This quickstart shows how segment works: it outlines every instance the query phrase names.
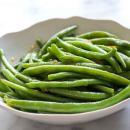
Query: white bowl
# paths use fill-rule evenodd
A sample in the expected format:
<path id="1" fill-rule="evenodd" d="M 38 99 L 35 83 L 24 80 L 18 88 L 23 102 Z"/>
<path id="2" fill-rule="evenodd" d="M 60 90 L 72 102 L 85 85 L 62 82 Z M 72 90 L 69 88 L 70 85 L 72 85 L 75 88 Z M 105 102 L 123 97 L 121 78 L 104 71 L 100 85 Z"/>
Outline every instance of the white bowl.
<path id="1" fill-rule="evenodd" d="M 88 31 L 97 30 L 101 30 L 116 34 L 121 38 L 128 40 L 130 40 L 130 30 L 113 21 L 107 20 L 92 20 L 84 18 L 78 17 L 70 17 L 72 18 L 64 19 L 52 19 L 38 23 L 26 29 L 19 32 L 12 33 L 5 35 L 4 36 L 0 38 L 0 48 L 3 48 L 5 53 L 6 53 L 7 58 L 9 59 L 14 56 L 17 60 L 26 53 L 38 37 L 42 37 L 45 41 L 46 40 L 55 33 L 62 29 L 71 25 L 78 25 L 78 29 L 77 32 L 79 33 L 83 33 Z M 36 120 L 41 122 L 53 124 L 69 124 L 76 123 L 85 122 L 93 120 L 109 115 L 122 109 L 126 107 L 130 102 L 130 98 L 129 98 L 117 104 L 107 108 L 91 112 L 88 112 L 76 114 L 39 114 L 24 112 L 11 108 L 1 101 L 0 102 L 0 106 L 4 109 L 21 117 L 27 118 L 32 120 Z"/>

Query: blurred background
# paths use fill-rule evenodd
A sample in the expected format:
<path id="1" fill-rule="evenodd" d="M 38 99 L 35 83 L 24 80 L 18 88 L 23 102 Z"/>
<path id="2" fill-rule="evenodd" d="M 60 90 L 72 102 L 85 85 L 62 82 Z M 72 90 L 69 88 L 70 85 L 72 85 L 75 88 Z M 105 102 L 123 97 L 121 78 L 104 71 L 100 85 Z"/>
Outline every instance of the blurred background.
<path id="1" fill-rule="evenodd" d="M 130 0 L 0 0 L 0 35 L 2 35 L 8 32 L 20 30 L 29 26 L 39 21 L 40 21 L 51 18 L 60 17 L 64 18 L 72 16 L 81 16 L 94 19 L 113 19 L 130 28 L 130 14 L 129 16 L 130 9 L 129 4 L 130 6 Z"/>

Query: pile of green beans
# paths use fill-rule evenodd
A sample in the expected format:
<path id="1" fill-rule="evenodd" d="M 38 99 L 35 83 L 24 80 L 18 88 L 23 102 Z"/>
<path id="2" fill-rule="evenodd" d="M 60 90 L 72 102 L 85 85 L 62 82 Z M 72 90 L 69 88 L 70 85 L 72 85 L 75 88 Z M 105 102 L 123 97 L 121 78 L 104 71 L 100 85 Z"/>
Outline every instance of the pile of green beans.
<path id="1" fill-rule="evenodd" d="M 130 46 L 130 42 L 125 40 L 120 39 L 115 35 L 108 32 L 102 31 L 94 31 L 83 33 L 85 34 L 76 35 L 77 26 L 75 25 L 62 30 L 56 34 L 55 34 L 46 42 L 40 38 L 35 41 L 39 48 L 34 51 L 28 53 L 23 57 L 22 57 L 16 65 L 11 65 L 6 58 L 4 53 L 2 49 L 0 49 L 0 64 L 1 62 L 0 71 L 0 96 L 7 105 L 16 109 L 23 111 L 38 113 L 58 113 L 62 114 L 67 113 L 77 113 L 93 111 L 105 108 L 111 106 L 120 102 L 125 99 L 130 97 L 130 52 L 129 50 Z"/>

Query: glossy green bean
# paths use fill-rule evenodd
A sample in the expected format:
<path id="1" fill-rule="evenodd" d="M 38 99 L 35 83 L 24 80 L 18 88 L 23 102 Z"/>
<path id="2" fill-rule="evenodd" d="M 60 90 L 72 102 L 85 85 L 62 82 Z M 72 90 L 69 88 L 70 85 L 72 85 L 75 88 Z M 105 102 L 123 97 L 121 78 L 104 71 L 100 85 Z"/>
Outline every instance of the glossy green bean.
<path id="1" fill-rule="evenodd" d="M 61 31 L 53 36 L 44 44 L 42 43 L 41 39 L 37 40 L 40 44 L 39 50 L 35 52 L 28 53 L 25 57 L 20 60 L 18 65 L 14 68 L 8 61 L 5 56 L 2 49 L 0 49 L 0 60 L 2 64 L 0 71 L 0 96 L 4 97 L 3 101 L 9 105 L 22 111 L 32 112 L 63 113 L 75 113 L 92 111 L 108 107 L 125 99 L 130 97 L 130 82 L 129 78 L 130 58 L 129 56 L 130 42 L 124 40 L 118 39 L 112 34 L 106 32 L 98 31 L 89 32 L 85 34 L 81 34 L 80 36 L 74 36 L 70 34 L 77 28 L 76 26 L 73 26 Z"/>
<path id="2" fill-rule="evenodd" d="M 42 59 L 43 61 L 47 61 L 52 58 L 52 55 L 51 54 L 47 52 L 46 54 L 42 55 Z"/>
<path id="3" fill-rule="evenodd" d="M 19 71 L 21 71 L 22 67 L 22 65 L 21 64 L 29 61 L 30 55 L 32 54 L 28 53 L 22 60 L 21 62 L 20 60 L 20 64 L 17 66 L 16 70 Z"/>
<path id="4" fill-rule="evenodd" d="M 75 65 L 81 66 L 85 66 L 99 69 L 108 71 L 112 72 L 114 70 L 110 67 L 112 66 L 107 65 L 103 65 L 94 63 L 88 63 L 84 62 L 86 63 L 83 62 L 81 63 L 76 63 Z M 60 62 L 54 61 L 50 61 L 52 62 L 45 62 L 31 63 L 24 63 L 22 64 L 23 68 L 36 67 L 36 66 L 47 65 L 62 65 L 62 63 Z"/>
<path id="5" fill-rule="evenodd" d="M 6 68 L 11 72 L 19 79 L 25 82 L 29 82 L 34 80 L 29 77 L 20 73 L 11 65 L 9 63 L 4 55 L 3 51 L 4 50 L 0 49 L 0 57 L 2 62 L 5 67 Z M 17 75 L 18 75 L 18 76 L 17 77 Z"/>
<path id="6" fill-rule="evenodd" d="M 27 98 L 32 96 L 28 95 L 28 97 L 24 96 L 27 94 L 24 93 L 24 95 L 20 95 L 23 94 L 21 91 L 21 93 L 17 91 L 17 92 L 12 91 L 10 92 L 5 93 L 5 97 L 6 95 L 13 98 L 24 99 L 26 98 L 27 100 L 32 98 Z"/>
<path id="7" fill-rule="evenodd" d="M 2 68 L 1 71 L 6 78 L 8 80 L 14 83 L 21 85 L 25 85 L 25 84 L 15 77 L 8 69 Z M 27 98 L 25 99 L 34 99 L 32 98 L 31 97 L 31 96 L 23 92 L 16 90 L 15 96 L 16 98 L 16 94 L 17 92 L 17 96 L 22 97 L 23 99 Z M 11 92 L 11 97 L 12 95 L 12 90 L 8 91 Z M 7 88 L 6 84 L 4 87 L 5 88 L 6 87 Z M 14 91 L 13 94 L 14 96 Z M 9 89 L 10 89 L 10 88 L 9 87 Z"/>
<path id="8" fill-rule="evenodd" d="M 81 41 L 88 42 L 88 40 L 82 38 L 74 37 L 64 37 L 63 40 L 66 41 Z"/>
<path id="9" fill-rule="evenodd" d="M 32 67 L 28 68 L 23 71 L 23 74 L 29 75 L 33 75 L 40 74 L 46 72 L 50 73 L 61 72 L 74 72 L 83 74 L 87 74 L 95 76 L 97 76 L 97 78 L 102 78 L 110 82 L 112 82 L 116 84 L 123 85 L 128 85 L 130 82 L 129 80 L 125 78 L 120 76 L 113 73 L 112 73 L 105 71 L 93 68 L 80 66 L 68 65 L 40 65 L 42 66 Z"/>
<path id="10" fill-rule="evenodd" d="M 48 51 L 52 54 L 56 56 L 61 62 L 66 63 L 72 63 L 83 62 L 87 62 L 94 63 L 94 62 L 90 60 L 83 57 L 78 56 L 70 54 L 66 54 L 61 50 L 54 44 L 53 43 L 49 49 L 48 47 Z"/>
<path id="11" fill-rule="evenodd" d="M 26 83 L 29 82 L 31 82 L 35 80 L 36 79 L 33 79 L 28 76 L 24 75 L 20 73 L 16 73 L 18 74 L 15 74 L 15 77 Z"/>
<path id="12" fill-rule="evenodd" d="M 10 88 L 2 83 L 0 79 L 0 91 L 2 92 L 6 92 L 4 93 L 12 91 Z"/>
<path id="13" fill-rule="evenodd" d="M 117 53 L 116 51 L 115 56 L 115 57 L 124 68 L 126 68 L 126 63 L 125 62 L 118 51 Z M 102 45 L 98 45 L 98 46 L 107 51 L 109 51 L 113 48 L 106 46 Z"/>
<path id="14" fill-rule="evenodd" d="M 38 98 L 44 100 L 56 101 L 61 102 L 65 102 L 72 101 L 72 100 L 65 98 L 60 97 L 49 94 L 43 93 L 39 91 L 33 90 L 25 87 L 11 82 L 4 79 L 1 79 L 1 82 L 11 88 L 25 93 Z"/>
<path id="15" fill-rule="evenodd" d="M 62 64 L 62 63 L 55 60 L 53 61 L 48 62 L 44 62 L 30 63 L 23 63 L 22 66 L 23 68 L 27 68 L 32 67 L 43 65 L 56 65 L 60 64 L 58 65 Z"/>
<path id="16" fill-rule="evenodd" d="M 15 77 L 14 74 L 11 73 L 8 69 L 4 68 L 2 68 L 1 71 L 2 73 L 5 77 L 7 79 L 10 81 L 20 85 L 24 85 L 24 83 Z"/>
<path id="17" fill-rule="evenodd" d="M 88 32 L 80 35 L 78 36 L 79 38 L 90 39 L 101 38 L 112 37 L 116 38 L 118 37 L 113 34 L 103 31 L 91 31 L 93 32 Z"/>
<path id="18" fill-rule="evenodd" d="M 2 49 L 0 49 L 0 58 L 5 67 L 10 70 L 13 74 L 16 74 L 17 72 L 18 71 L 14 69 L 9 63 L 4 55 L 4 53 Z"/>
<path id="19" fill-rule="evenodd" d="M 107 70 L 105 71 L 113 72 L 113 68 L 112 70 L 111 66 L 107 65 L 103 65 L 94 63 L 76 63 L 76 65 L 80 66 L 84 66 L 88 67 L 95 68 L 102 70 Z"/>
<path id="20" fill-rule="evenodd" d="M 68 44 L 68 43 L 61 40 L 62 39 L 57 38 L 57 43 L 59 47 L 62 47 L 67 51 L 73 54 L 84 57 L 90 59 L 94 59 L 94 60 L 98 59 L 96 60 L 106 59 L 111 57 L 115 54 L 116 50 L 114 49 L 108 53 L 104 54 L 96 52 L 93 52 L 81 49 L 72 45 Z"/>
<path id="21" fill-rule="evenodd" d="M 107 53 L 105 50 L 95 45 L 91 44 L 91 42 L 89 41 L 85 42 L 87 41 L 67 41 L 68 43 L 80 48 L 87 50 L 94 51 L 95 52 L 99 52 L 105 54 Z M 122 71 L 119 64 L 118 65 L 118 61 L 117 63 L 116 60 L 112 57 L 110 58 L 104 59 L 107 60 L 109 62 L 116 71 L 117 72 L 119 73 L 122 72 Z"/>
<path id="22" fill-rule="evenodd" d="M 33 63 L 33 60 L 37 58 L 37 54 L 34 52 L 33 52 L 30 54 L 29 63 Z"/>
<path id="23" fill-rule="evenodd" d="M 6 93 L 2 92 L 0 92 L 0 97 L 3 98 L 5 97 Z"/>
<path id="24" fill-rule="evenodd" d="M 114 89 L 106 86 L 100 85 L 94 85 L 90 87 L 93 87 L 95 89 L 108 94 L 112 96 L 114 95 Z"/>
<path id="25" fill-rule="evenodd" d="M 128 56 L 124 54 L 119 52 L 120 56 L 122 57 L 126 64 L 127 68 L 128 70 L 130 66 L 130 57 L 128 57 Z"/>
<path id="26" fill-rule="evenodd" d="M 53 81 L 49 82 L 51 81 L 47 82 L 49 81 L 44 81 L 34 82 L 26 83 L 26 86 L 29 88 L 43 88 L 41 89 L 46 88 L 70 88 L 84 86 L 92 85 L 97 84 L 101 84 L 105 85 L 109 83 L 106 82 L 101 80 L 95 79 L 78 79 L 80 80 L 70 81 L 61 81 L 63 82 L 59 81 Z"/>
<path id="27" fill-rule="evenodd" d="M 74 99 L 84 100 L 85 102 L 85 100 L 90 101 L 97 101 L 105 99 L 111 96 L 105 93 L 97 92 L 90 92 L 78 91 L 74 90 L 62 89 L 53 88 L 51 89 L 47 89 L 47 91 L 53 94 L 56 94 L 60 96 L 67 97 Z"/>
<path id="28" fill-rule="evenodd" d="M 125 40 L 118 39 L 112 38 L 95 38 L 97 39 L 93 39 L 90 41 L 94 44 L 108 45 L 111 46 L 116 46 L 127 47 L 125 48 L 130 49 L 130 42 L 129 42 Z"/>
<path id="29" fill-rule="evenodd" d="M 46 42 L 42 42 L 44 41 L 40 38 L 39 37 L 36 41 L 36 45 L 37 44 L 39 48 L 42 48 L 45 43 Z"/>
<path id="30" fill-rule="evenodd" d="M 44 60 L 35 58 L 34 60 L 33 58 L 33 62 L 42 62 Z"/>
<path id="31" fill-rule="evenodd" d="M 121 57 L 120 53 L 116 52 L 115 55 L 115 57 L 119 62 L 122 66 L 122 67 L 126 68 L 126 64 L 122 57 Z"/>
<path id="32" fill-rule="evenodd" d="M 130 96 L 130 85 L 127 86 L 127 87 L 115 95 L 107 99 L 96 102 L 88 103 L 60 103 L 52 102 L 38 101 L 34 101 L 22 100 L 12 99 L 7 97 L 6 96 L 5 101 L 9 106 L 17 108 L 22 108 L 30 110 L 39 110 L 47 112 L 65 113 L 77 113 L 93 111 L 105 108 L 113 105 L 118 103 L 127 98 Z"/>
<path id="33" fill-rule="evenodd" d="M 83 78 L 88 76 L 85 75 L 71 72 L 58 72 L 60 73 L 49 74 L 48 76 L 48 80 L 57 80 L 69 78 Z"/>
<path id="34" fill-rule="evenodd" d="M 86 40 L 87 41 L 68 41 L 66 42 L 77 47 L 87 50 L 95 52 L 105 53 L 105 51 L 101 49 L 101 48 L 96 45 L 92 44 L 91 42 Z"/>
<path id="35" fill-rule="evenodd" d="M 69 27 L 62 30 L 56 34 L 51 37 L 46 43 L 45 45 L 44 43 L 44 45 L 41 49 L 39 53 L 39 55 L 40 57 L 47 52 L 47 50 L 48 46 L 49 46 L 53 43 L 54 43 L 57 37 L 60 37 L 61 38 L 67 35 L 72 33 L 73 32 L 77 29 L 77 26 L 75 25 L 70 27 Z"/>
<path id="36" fill-rule="evenodd" d="M 20 64 L 20 62 L 17 63 L 12 66 L 16 69 L 17 69 L 17 68 Z"/>
<path id="37" fill-rule="evenodd" d="M 2 69 L 4 76 L 5 76 L 7 80 L 20 85 L 25 85 L 25 84 L 15 77 L 9 70 L 5 69 L 3 71 Z M 31 96 L 26 93 L 23 92 L 18 90 L 15 90 L 15 92 L 13 92 L 13 97 L 16 97 L 18 96 L 19 98 L 26 99 L 33 99 L 35 98 L 31 98 Z M 12 90 L 10 95 L 12 96 Z M 16 95 L 17 95 L 17 96 L 16 96 Z"/>

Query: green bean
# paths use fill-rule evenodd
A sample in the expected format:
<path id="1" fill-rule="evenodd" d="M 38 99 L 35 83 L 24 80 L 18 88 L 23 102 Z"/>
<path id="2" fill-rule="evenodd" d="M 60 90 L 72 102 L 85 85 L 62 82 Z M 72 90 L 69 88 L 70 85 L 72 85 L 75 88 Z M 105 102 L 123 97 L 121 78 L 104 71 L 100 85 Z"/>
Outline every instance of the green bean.
<path id="1" fill-rule="evenodd" d="M 24 83 L 15 77 L 8 69 L 4 68 L 2 68 L 1 71 L 2 73 L 6 78 L 7 79 L 10 81 L 20 85 L 24 85 Z"/>
<path id="2" fill-rule="evenodd" d="M 89 63 L 87 62 L 91 63 L 95 63 L 93 61 L 86 58 L 85 58 L 78 56 L 70 54 L 71 55 L 64 55 L 64 56 L 59 58 L 60 60 L 61 61 L 66 64 L 71 64 L 79 62 L 84 62 Z"/>
<path id="3" fill-rule="evenodd" d="M 98 59 L 96 60 L 106 59 L 111 57 L 115 54 L 116 50 L 114 49 L 108 53 L 104 54 L 96 52 L 93 52 L 81 49 L 72 45 L 68 44 L 68 43 L 61 40 L 62 39 L 57 38 L 58 43 L 57 41 L 58 46 L 62 47 L 67 51 L 73 54 L 87 58 L 91 59 L 95 59 L 93 60 Z"/>
<path id="4" fill-rule="evenodd" d="M 18 74 L 15 74 L 15 77 L 21 80 L 26 83 L 29 82 L 33 81 L 33 79 L 28 76 L 24 75 L 20 73 L 16 73 Z M 34 78 L 34 80 L 35 80 L 35 79 Z"/>
<path id="5" fill-rule="evenodd" d="M 68 43 L 80 48 L 87 50 L 94 51 L 95 52 L 99 52 L 105 54 L 107 53 L 105 50 L 95 45 L 91 44 L 91 42 L 89 41 L 85 42 L 87 41 L 67 41 Z M 122 71 L 120 67 L 120 66 L 113 57 L 105 59 L 112 65 L 112 66 L 116 71 L 116 72 L 120 73 Z"/>
<path id="6" fill-rule="evenodd" d="M 46 42 L 42 42 L 44 41 L 40 38 L 39 37 L 36 41 L 37 44 L 39 48 L 42 48 L 45 43 Z"/>
<path id="7" fill-rule="evenodd" d="M 6 92 L 4 93 L 12 91 L 9 87 L 5 85 L 0 81 L 0 91 L 2 92 Z"/>
<path id="8" fill-rule="evenodd" d="M 8 105 L 12 107 L 18 108 L 22 108 L 30 110 L 38 110 L 48 112 L 65 113 L 75 113 L 86 112 L 93 111 L 105 108 L 113 105 L 118 103 L 127 98 L 130 96 L 130 85 L 127 86 L 127 87 L 115 95 L 107 99 L 96 102 L 88 103 L 60 103 L 52 102 L 38 101 L 34 101 L 22 100 L 12 99 L 7 97 L 6 96 L 5 101 L 7 104 Z"/>
<path id="9" fill-rule="evenodd" d="M 88 32 L 80 35 L 77 37 L 81 38 L 88 39 L 103 38 L 109 37 L 112 38 L 116 38 L 118 37 L 110 33 L 103 31 L 91 31 L 93 32 Z"/>
<path id="10" fill-rule="evenodd" d="M 116 52 L 115 55 L 115 57 L 124 68 L 126 68 L 126 64 L 122 57 L 121 58 L 120 53 Z M 98 46 L 107 51 L 109 51 L 113 48 L 107 46 L 101 45 Z"/>
<path id="11" fill-rule="evenodd" d="M 115 55 L 115 57 L 124 68 L 126 68 L 126 64 L 122 57 L 121 58 L 120 53 L 116 52 Z"/>
<path id="12" fill-rule="evenodd" d="M 18 95 L 18 94 L 13 91 L 9 92 L 7 92 L 4 94 L 10 96 L 8 97 L 18 97 Z M 17 96 L 16 96 L 16 95 L 17 95 Z"/>
<path id="13" fill-rule="evenodd" d="M 30 75 L 40 74 L 46 72 L 50 73 L 61 72 L 74 72 L 83 74 L 87 74 L 91 75 L 96 76 L 99 78 L 103 78 L 108 81 L 110 82 L 114 82 L 115 84 L 124 85 L 128 85 L 130 82 L 129 80 L 125 78 L 120 76 L 113 73 L 112 73 L 105 71 L 93 68 L 80 66 L 68 65 L 40 65 L 42 66 L 32 67 L 28 68 L 23 71 L 23 74 Z"/>
<path id="14" fill-rule="evenodd" d="M 107 65 L 103 65 L 94 63 L 76 63 L 76 65 L 80 66 L 84 66 L 88 67 L 95 68 L 108 71 L 111 72 L 114 70 L 110 67 L 112 66 Z"/>
<path id="15" fill-rule="evenodd" d="M 0 68 L 0 96 L 6 104 L 17 109 L 23 111 L 30 112 L 55 113 L 75 113 L 93 111 L 105 108 L 115 104 L 129 97 L 130 97 L 130 78 L 129 74 L 130 62 L 130 42 L 125 40 L 119 39 L 114 35 L 110 33 L 101 31 L 94 31 L 83 34 L 77 36 L 73 35 L 74 31 L 76 30 L 77 26 L 71 26 L 61 31 L 54 35 L 45 43 L 40 39 L 36 40 L 36 44 L 39 46 L 38 50 L 29 53 L 19 61 L 18 65 L 14 67 L 10 64 L 6 58 L 2 49 L 0 49 L 0 60 L 2 64 Z"/>
<path id="16" fill-rule="evenodd" d="M 14 65 L 13 66 L 16 70 L 17 68 L 20 64 L 20 62 L 19 62 Z"/>
<path id="17" fill-rule="evenodd" d="M 12 82 L 23 86 L 24 84 L 25 86 L 25 84 L 14 76 L 8 69 L 2 68 L 1 71 L 6 78 L 8 80 Z M 20 91 L 15 91 L 19 94 L 17 95 L 20 95 L 20 98 L 22 95 L 23 98 L 32 99 L 34 98 L 29 97 L 31 96 L 27 94 Z"/>
<path id="18" fill-rule="evenodd" d="M 6 96 L 6 95 L 10 97 L 10 96 L 14 98 L 20 99 L 33 100 L 38 100 L 38 98 L 35 98 L 28 94 L 20 91 L 15 90 L 15 92 L 13 91 L 11 92 L 7 92 L 5 96 Z"/>
<path id="19" fill-rule="evenodd" d="M 73 78 L 71 77 L 75 78 L 79 78 L 88 77 L 85 75 L 71 72 L 58 72 L 60 73 L 49 74 L 48 76 L 48 80 L 58 80 L 68 78 Z"/>
<path id="20" fill-rule="evenodd" d="M 0 92 L 0 97 L 3 98 L 5 97 L 6 93 Z"/>
<path id="21" fill-rule="evenodd" d="M 78 79 L 80 80 L 70 81 L 61 81 L 63 82 L 59 81 L 53 81 L 49 82 L 45 81 L 34 82 L 26 83 L 27 87 L 30 88 L 43 88 L 41 89 L 46 88 L 68 88 L 72 87 L 73 89 L 73 87 L 86 86 L 94 84 L 109 84 L 107 82 L 96 79 Z"/>
<path id="22" fill-rule="evenodd" d="M 14 70 L 13 66 L 11 66 L 4 55 L 3 51 L 4 50 L 0 49 L 0 57 L 2 61 L 2 62 L 5 67 L 6 68 L 11 72 L 19 79 L 25 82 L 29 82 L 34 80 L 29 77 L 20 73 L 15 69 Z M 17 77 L 17 75 L 18 75 L 18 76 Z"/>
<path id="23" fill-rule="evenodd" d="M 48 51 L 52 54 L 56 56 L 61 62 L 66 63 L 70 63 L 83 62 L 87 62 L 94 63 L 94 62 L 88 59 L 78 56 L 70 54 L 69 56 L 69 54 L 67 55 L 54 44 L 53 43 L 49 49 L 48 47 Z"/>
<path id="24" fill-rule="evenodd" d="M 110 51 L 113 47 L 117 48 L 114 46 L 110 46 L 100 45 L 96 45 L 106 51 Z"/>
<path id="25" fill-rule="evenodd" d="M 100 85 L 92 85 L 94 86 L 90 86 L 97 90 L 101 90 L 99 91 L 104 92 L 112 96 L 114 95 L 114 89 L 106 86 Z"/>
<path id="26" fill-rule="evenodd" d="M 126 54 L 129 58 L 130 56 L 130 51 L 128 50 L 124 50 L 125 56 Z"/>
<path id="27" fill-rule="evenodd" d="M 47 49 L 49 45 L 50 47 L 51 43 L 54 43 L 55 42 L 57 37 L 61 38 L 71 33 L 77 29 L 77 26 L 75 25 L 73 26 L 72 26 L 62 30 L 56 34 L 51 37 L 46 43 L 45 45 L 44 43 L 44 45 L 41 49 L 39 53 L 39 55 L 40 57 L 47 52 Z"/>
<path id="28" fill-rule="evenodd" d="M 34 52 L 30 54 L 29 63 L 33 63 L 33 59 L 36 59 L 36 52 L 35 54 Z"/>
<path id="29" fill-rule="evenodd" d="M 120 48 L 122 49 L 118 48 L 119 50 L 120 51 L 129 57 L 130 57 L 130 51 L 128 50 L 125 49 L 127 48 Z"/>
<path id="30" fill-rule="evenodd" d="M 43 61 L 47 61 L 52 58 L 52 55 L 51 54 L 47 52 L 46 54 L 42 55 L 42 59 Z"/>
<path id="31" fill-rule="evenodd" d="M 40 59 L 33 59 L 34 62 L 42 62 L 44 60 Z"/>
<path id="32" fill-rule="evenodd" d="M 13 92 L 9 92 L 3 93 L 5 92 L 0 92 L 0 96 L 3 100 L 6 95 L 13 98 L 18 98 L 19 99 L 20 98 L 19 95 L 12 91 Z"/>
<path id="33" fill-rule="evenodd" d="M 84 38 L 72 37 L 64 37 L 63 40 L 66 41 L 81 41 L 88 42 L 90 40 L 82 39 Z"/>
<path id="34" fill-rule="evenodd" d="M 105 99 L 111 96 L 107 95 L 109 94 L 98 92 L 89 92 L 77 91 L 73 90 L 63 89 L 51 88 L 53 89 L 47 89 L 47 91 L 53 94 L 56 94 L 60 96 L 67 97 L 74 99 L 78 99 L 82 100 L 86 101 L 84 100 L 91 101 L 97 101 Z"/>
<path id="35" fill-rule="evenodd" d="M 13 74 L 16 74 L 17 72 L 9 63 L 6 58 L 5 59 L 4 53 L 2 49 L 0 49 L 0 58 L 5 67 L 10 70 Z"/>
<path id="36" fill-rule="evenodd" d="M 125 40 L 118 39 L 112 38 L 95 38 L 97 39 L 93 39 L 90 41 L 94 44 L 98 44 L 105 45 L 114 46 L 127 47 L 125 48 L 130 49 L 130 42 L 129 42 Z"/>
<path id="37" fill-rule="evenodd" d="M 22 66 L 23 68 L 27 68 L 36 66 L 45 65 L 58 65 L 59 64 L 60 65 L 62 63 L 55 60 L 53 61 L 48 62 L 44 62 L 30 63 L 23 63 Z"/>
<path id="38" fill-rule="evenodd" d="M 126 64 L 127 68 L 128 70 L 130 66 L 130 58 L 124 54 L 119 52 L 120 56 L 122 57 Z"/>
<path id="39" fill-rule="evenodd" d="M 22 67 L 21 62 L 16 68 L 16 70 L 20 72 L 22 69 Z"/>
<path id="40" fill-rule="evenodd" d="M 95 52 L 105 53 L 105 51 L 101 49 L 101 48 L 96 45 L 93 44 L 89 41 L 68 41 L 66 42 L 77 47 L 87 50 Z"/>
<path id="41" fill-rule="evenodd" d="M 22 60 L 19 65 L 18 65 L 16 69 L 17 71 L 21 71 L 22 67 L 22 63 L 28 62 L 31 54 L 29 52 Z"/>
<path id="42" fill-rule="evenodd" d="M 69 99 L 56 96 L 50 94 L 42 93 L 39 91 L 30 89 L 25 87 L 11 82 L 4 79 L 1 79 L 1 82 L 11 88 L 25 93 L 38 98 L 44 100 L 48 100 L 62 102 L 64 102 L 73 101 Z"/>
<path id="43" fill-rule="evenodd" d="M 76 63 L 75 65 L 81 66 L 85 66 L 99 69 L 104 70 L 106 70 L 111 72 L 114 70 L 110 67 L 112 66 L 107 65 L 103 65 L 94 63 L 86 63 L 82 62 L 84 63 Z M 62 65 L 62 63 L 61 62 L 53 61 L 51 62 L 46 62 L 32 63 L 24 63 L 22 64 L 23 68 L 27 68 L 32 67 L 43 65 Z"/>

